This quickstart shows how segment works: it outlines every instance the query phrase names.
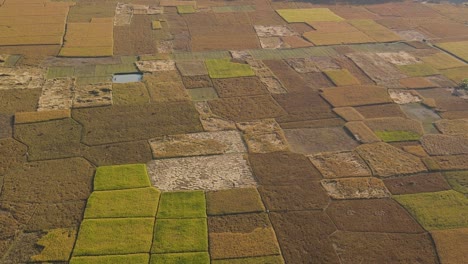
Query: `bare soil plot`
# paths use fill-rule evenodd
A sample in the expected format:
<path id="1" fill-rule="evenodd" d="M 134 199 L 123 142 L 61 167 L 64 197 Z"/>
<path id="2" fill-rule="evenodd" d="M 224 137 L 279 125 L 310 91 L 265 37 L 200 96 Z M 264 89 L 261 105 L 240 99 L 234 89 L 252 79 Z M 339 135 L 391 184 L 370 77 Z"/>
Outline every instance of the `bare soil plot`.
<path id="1" fill-rule="evenodd" d="M 338 151 L 346 151 L 351 150 L 359 144 L 347 134 L 343 128 L 339 127 L 331 127 L 329 128 L 314 128 L 292 129 L 285 129 L 284 131 L 289 144 L 294 152 L 305 154 L 312 154 L 321 152 Z"/>
<path id="2" fill-rule="evenodd" d="M 436 110 L 443 112 L 448 111 L 465 111 L 468 106 L 468 102 L 458 97 L 453 95 L 449 89 L 438 88 L 434 89 L 424 89 L 417 92 L 422 95 L 425 99 L 428 98 L 432 98 L 435 100 Z"/>
<path id="3" fill-rule="evenodd" d="M 48 110 L 65 109 L 69 109 L 72 107 L 73 91 L 74 89 L 73 80 L 68 78 L 61 78 L 59 79 L 50 79 L 46 80 L 42 88 L 42 92 L 38 104 L 38 111 Z"/>
<path id="4" fill-rule="evenodd" d="M 432 158 L 438 168 L 442 170 L 464 170 L 468 169 L 468 155 L 452 155 L 448 156 L 433 156 Z"/>
<path id="5" fill-rule="evenodd" d="M 113 104 L 118 105 L 129 105 L 146 104 L 150 102 L 149 92 L 144 84 L 139 82 L 133 83 L 116 83 L 112 84 L 112 100 Z"/>
<path id="6" fill-rule="evenodd" d="M 422 145 L 429 155 L 451 155 L 464 154 L 468 154 L 468 138 L 461 136 L 439 135 L 433 134 L 435 135 L 426 135 L 420 139 Z"/>
<path id="7" fill-rule="evenodd" d="M 241 214 L 237 215 L 215 216 L 208 217 L 208 223 L 210 246 L 210 254 L 212 259 L 219 259 L 262 256 L 269 255 L 276 255 L 280 253 L 279 247 L 276 238 L 275 233 L 266 214 Z"/>
<path id="8" fill-rule="evenodd" d="M 348 70 L 354 77 L 358 79 L 360 83 L 365 84 L 373 84 L 375 83 L 351 60 L 345 56 L 334 57 L 334 62 L 339 65 L 342 69 Z M 346 47 L 348 46 L 343 46 Z"/>
<path id="9" fill-rule="evenodd" d="M 332 244 L 328 237 L 330 235 L 336 231 L 336 229 L 330 218 L 324 212 L 318 211 L 291 211 L 287 212 L 275 212 L 270 214 L 271 221 L 275 230 L 282 249 L 282 255 L 287 263 L 301 263 L 309 261 L 320 263 L 340 263 Z M 312 226 L 310 223 L 314 223 Z"/>
<path id="10" fill-rule="evenodd" d="M 301 48 L 313 46 L 313 44 L 307 41 L 301 37 L 297 36 L 285 36 L 287 37 L 282 37 L 281 39 L 285 45 L 285 46 L 289 46 L 291 48 Z"/>
<path id="11" fill-rule="evenodd" d="M 424 229 L 413 219 L 409 213 L 405 210 L 396 202 L 390 199 L 370 199 L 366 200 L 346 200 L 332 201 L 325 211 L 334 222 L 338 229 L 342 231 L 361 232 L 401 233 L 423 233 Z"/>
<path id="12" fill-rule="evenodd" d="M 422 261 L 425 263 L 437 263 L 438 259 L 429 234 L 400 234 L 365 232 L 349 232 L 339 231 L 331 235 L 330 239 L 334 245 L 343 250 L 336 253 L 342 262 L 356 261 L 369 262 L 384 262 L 392 259 L 398 262 L 413 262 Z"/>
<path id="13" fill-rule="evenodd" d="M 303 79 L 301 75 L 289 67 L 287 63 L 283 61 L 271 60 L 264 60 L 263 62 L 273 73 L 278 79 L 287 91 L 292 92 L 302 92 L 308 89 L 309 84 Z"/>
<path id="14" fill-rule="evenodd" d="M 1 148 L 0 153 L 0 177 L 14 168 L 20 166 L 24 162 L 26 162 L 26 157 L 25 155 L 27 151 L 27 146 L 22 144 L 19 142 L 10 138 L 6 138 L 4 139 L 0 139 L 0 144 Z"/>
<path id="15" fill-rule="evenodd" d="M 114 55 L 127 55 L 150 54 L 155 54 L 157 51 L 156 39 L 155 35 L 158 34 L 151 29 L 152 21 L 156 18 L 153 16 L 134 16 L 132 19 L 132 23 L 128 26 L 114 27 Z"/>
<path id="16" fill-rule="evenodd" d="M 381 140 L 364 122 L 360 121 L 352 121 L 345 124 L 345 128 L 352 134 L 355 139 L 361 143 L 369 143 L 380 142 Z"/>
<path id="17" fill-rule="evenodd" d="M 356 152 L 335 152 L 331 153 L 327 153 L 314 155 L 309 157 L 309 158 L 316 168 L 320 171 L 324 178 L 331 178 L 354 177 L 362 177 L 371 176 L 371 172 L 366 164 L 359 156 Z"/>
<path id="18" fill-rule="evenodd" d="M 18 168 L 17 170 L 6 173 L 4 177 L 4 189 L 1 200 L 6 201 L 29 202 L 48 203 L 83 200 L 88 198 L 92 188 L 92 176 L 94 172 L 94 168 L 85 160 L 81 158 L 73 158 L 69 159 L 63 159 L 33 162 Z"/>
<path id="19" fill-rule="evenodd" d="M 213 79 L 213 85 L 216 90 L 220 98 L 228 97 L 247 96 L 261 95 L 264 94 L 268 94 L 268 90 L 267 90 L 265 85 L 262 83 L 258 77 L 238 77 L 240 78 L 217 79 Z"/>
<path id="20" fill-rule="evenodd" d="M 9 90 L 0 90 L 0 113 L 7 114 L 13 114 L 16 112 L 30 111 L 34 111 L 37 109 L 39 98 L 41 93 L 41 89 L 21 89 L 19 90 L 13 89 Z"/>
<path id="21" fill-rule="evenodd" d="M 299 210 L 306 210 L 323 209 L 329 204 L 329 198 L 318 181 L 307 181 L 297 185 L 278 185 L 260 186 L 259 191 L 267 209 L 272 212 L 278 211 Z"/>
<path id="22" fill-rule="evenodd" d="M 220 131 L 216 132 L 207 132 L 186 134 L 165 136 L 149 140 L 152 150 L 154 158 L 168 158 L 173 157 L 196 156 L 233 153 L 242 153 L 247 151 L 242 140 L 240 133 L 236 131 Z"/>
<path id="23" fill-rule="evenodd" d="M 461 229 L 439 230 L 430 231 L 436 246 L 438 255 L 442 263 L 452 263 L 463 262 L 467 255 L 465 251 L 461 248 L 468 243 L 467 237 L 468 233 L 468 228 L 459 228 Z"/>
<path id="24" fill-rule="evenodd" d="M 43 70 L 39 68 L 35 67 L 23 67 L 19 68 L 0 68 L 0 90 L 7 90 L 12 89 L 16 90 L 25 89 L 32 89 L 41 88 L 44 82 L 44 77 Z"/>
<path id="25" fill-rule="evenodd" d="M 154 185 L 161 190 L 211 190 L 228 189 L 236 187 L 247 187 L 256 185 L 249 167 L 246 162 L 242 154 L 226 154 L 224 155 L 202 156 L 196 157 L 174 158 L 170 159 L 156 160 L 148 163 L 148 167 L 149 173 Z"/>
<path id="26" fill-rule="evenodd" d="M 18 263 L 30 261 L 31 256 L 39 254 L 41 250 L 37 246 L 36 244 L 44 234 L 43 232 L 37 232 L 25 233 L 21 232 L 8 250 L 5 250 L 2 261 L 9 263 Z"/>
<path id="27" fill-rule="evenodd" d="M 382 59 L 380 56 L 374 53 L 364 52 L 360 52 L 345 55 L 348 57 L 355 63 L 373 80 L 378 84 L 397 79 L 405 78 L 406 76 L 401 73 L 391 64 Z"/>
<path id="28" fill-rule="evenodd" d="M 282 25 L 272 26 L 254 25 L 254 28 L 256 32 L 258 37 L 280 37 L 297 35 L 298 34 L 292 31 L 286 26 Z"/>
<path id="29" fill-rule="evenodd" d="M 324 89 L 322 96 L 334 107 L 357 106 L 379 104 L 392 102 L 385 88 L 380 87 L 376 86 L 359 86 L 357 87 L 340 87 L 329 89 Z"/>
<path id="30" fill-rule="evenodd" d="M 307 93 L 290 93 L 273 95 L 274 98 L 282 108 L 286 110 L 287 114 L 275 119 L 280 123 L 284 123 L 300 121 L 311 120 L 316 120 L 332 118 L 336 117 L 331 108 L 319 94 L 315 92 L 309 92 Z"/>
<path id="31" fill-rule="evenodd" d="M 321 72 L 320 71 L 314 62 L 315 61 L 311 58 L 292 58 L 284 60 L 297 72 L 300 73 Z"/>
<path id="32" fill-rule="evenodd" d="M 394 117 L 399 117 L 406 118 L 406 116 L 404 112 L 403 112 L 398 104 L 390 103 L 392 104 L 367 105 L 369 106 L 358 106 L 354 108 L 362 115 L 366 118 L 373 118 Z"/>
<path id="33" fill-rule="evenodd" d="M 238 188 L 234 189 L 222 190 L 207 192 L 206 197 L 207 215 L 221 215 L 243 213 L 264 212 L 265 208 L 258 192 L 256 188 Z"/>
<path id="34" fill-rule="evenodd" d="M 333 108 L 333 112 L 340 116 L 342 118 L 346 121 L 360 121 L 364 120 L 364 116 L 361 115 L 355 108 L 351 107 L 341 107 L 337 108 Z"/>
<path id="35" fill-rule="evenodd" d="M 440 173 L 424 173 L 402 177 L 383 179 L 386 186 L 393 195 L 406 194 L 420 193 L 427 192 L 435 192 L 449 190 L 450 186 L 444 178 Z"/>
<path id="36" fill-rule="evenodd" d="M 16 139 L 28 146 L 28 160 L 38 160 L 74 157 L 79 156 L 80 152 L 81 127 L 77 122 L 67 117 L 66 119 L 27 124 L 16 124 L 14 132 Z"/>
<path id="37" fill-rule="evenodd" d="M 360 156 L 364 159 L 371 169 L 374 176 L 385 177 L 409 174 L 428 171 L 419 158 L 405 152 L 386 143 L 375 143 L 373 144 L 365 144 L 356 148 L 356 150 Z"/>
<path id="38" fill-rule="evenodd" d="M 164 103 L 152 104 L 145 106 L 120 106 L 76 109 L 72 111 L 73 118 L 83 125 L 84 133 L 83 143 L 93 145 L 121 142 L 132 140 L 136 140 L 147 139 L 167 134 L 173 134 L 193 132 L 198 132 L 202 130 L 200 122 L 198 118 L 198 114 L 192 104 L 184 102 L 176 102 L 172 103 Z"/>
<path id="39" fill-rule="evenodd" d="M 306 157 L 300 154 L 289 152 L 272 152 L 274 153 L 258 154 L 249 154 L 249 161 L 255 175 L 261 185 L 280 185 L 297 184 L 307 180 L 309 182 L 313 179 L 320 179 L 321 177 L 320 173 L 310 162 Z"/>
<path id="40" fill-rule="evenodd" d="M 191 40 L 190 45 L 192 51 L 219 50 L 236 50 L 255 49 L 260 47 L 258 38 L 252 26 L 250 25 L 234 25 L 228 26 L 224 25 L 200 26 L 195 25 L 190 27 Z M 212 44 L 216 42 L 216 46 Z"/>
<path id="41" fill-rule="evenodd" d="M 13 115 L 5 114 L 0 114 L 0 139 L 8 138 L 12 137 L 13 128 L 14 118 L 13 120 Z"/>
<path id="42" fill-rule="evenodd" d="M 155 61 L 139 61 L 135 63 L 140 72 L 152 72 L 171 71 L 176 71 L 175 62 L 171 60 L 157 60 Z"/>
<path id="43" fill-rule="evenodd" d="M 209 73 L 208 72 L 203 61 L 180 61 L 175 65 L 177 65 L 177 69 L 178 69 L 182 76 L 195 76 L 206 75 Z"/>
<path id="44" fill-rule="evenodd" d="M 363 178 L 362 176 L 358 178 L 327 179 L 321 181 L 322 185 L 332 199 L 359 199 L 382 198 L 389 197 L 390 193 L 389 192 L 382 181 L 378 179 L 370 177 Z"/>
<path id="45" fill-rule="evenodd" d="M 468 128 L 468 120 L 462 119 L 458 119 L 460 120 L 440 120 L 436 122 L 435 123 L 435 127 L 436 126 L 438 130 L 444 134 L 451 135 L 460 135 L 467 134 Z"/>
<path id="46" fill-rule="evenodd" d="M 252 120 L 277 117 L 282 115 L 285 113 L 281 106 L 276 103 L 271 96 L 261 95 L 262 96 L 241 97 L 223 98 L 215 100 L 209 101 L 209 104 L 214 114 L 236 121 L 248 121 Z"/>
<path id="47" fill-rule="evenodd" d="M 383 52 L 377 53 L 377 55 L 386 61 L 395 65 L 407 65 L 420 63 L 421 61 L 415 57 L 408 53 L 404 51 L 399 51 L 401 52 Z"/>
<path id="48" fill-rule="evenodd" d="M 409 89 L 414 89 L 433 88 L 439 86 L 428 78 L 420 77 L 410 77 L 408 78 L 400 79 L 399 81 L 402 86 Z"/>
<path id="49" fill-rule="evenodd" d="M 89 147 L 84 145 L 81 146 L 81 154 L 88 160 L 97 166 L 124 164 L 146 163 L 152 159 L 151 150 L 147 141 L 134 141 L 132 142 L 128 142 L 111 144 L 107 144 L 96 146 Z M 121 154 L 125 152 L 125 155 Z"/>

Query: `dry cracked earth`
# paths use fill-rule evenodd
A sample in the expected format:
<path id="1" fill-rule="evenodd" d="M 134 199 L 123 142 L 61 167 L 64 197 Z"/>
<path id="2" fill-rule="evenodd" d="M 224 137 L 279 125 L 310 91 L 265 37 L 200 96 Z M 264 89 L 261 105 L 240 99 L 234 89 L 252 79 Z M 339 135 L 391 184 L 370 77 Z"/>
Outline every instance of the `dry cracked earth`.
<path id="1" fill-rule="evenodd" d="M 464 4 L 403 2 L 332 2 L 249 0 L 120 0 L 0 0 L 0 263 L 153 264 L 188 263 L 245 264 L 316 263 L 466 263 L 468 243 L 468 94 L 460 85 L 468 75 L 468 7 Z"/>

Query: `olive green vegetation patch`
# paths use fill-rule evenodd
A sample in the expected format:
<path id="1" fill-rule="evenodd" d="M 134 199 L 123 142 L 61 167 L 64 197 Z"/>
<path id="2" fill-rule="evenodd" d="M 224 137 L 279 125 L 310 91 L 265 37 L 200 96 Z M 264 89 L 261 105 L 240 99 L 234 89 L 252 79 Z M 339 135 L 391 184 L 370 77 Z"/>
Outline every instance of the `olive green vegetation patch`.
<path id="1" fill-rule="evenodd" d="M 467 78 L 468 78 L 468 66 L 462 66 L 464 67 L 453 68 L 451 69 L 441 70 L 441 73 L 448 78 L 453 81 L 457 83 L 459 83 L 463 80 Z"/>
<path id="2" fill-rule="evenodd" d="M 108 83 L 112 82 L 112 76 L 108 75 L 110 76 L 101 76 L 83 77 L 78 77 L 76 80 L 76 84 L 79 85 L 88 85 L 93 84 Z"/>
<path id="3" fill-rule="evenodd" d="M 419 64 L 399 65 L 397 65 L 400 71 L 407 75 L 412 77 L 425 76 L 435 75 L 439 72 L 428 64 L 424 63 L 419 63 Z"/>
<path id="4" fill-rule="evenodd" d="M 81 224 L 75 247 L 72 256 L 105 255 L 127 254 L 138 253 L 148 253 L 151 247 L 154 222 L 154 218 L 116 218 L 112 219 L 85 219 Z"/>
<path id="5" fill-rule="evenodd" d="M 238 188 L 234 189 L 223 190 L 208 192 L 206 193 L 207 205 L 207 211 L 208 215 L 219 215 L 240 213 L 253 212 L 261 212 L 265 211 L 265 209 L 258 192 L 256 188 Z"/>
<path id="6" fill-rule="evenodd" d="M 448 229 L 464 227 L 468 227 L 468 199 L 462 194 L 456 191 L 450 190 L 449 191 L 445 191 L 430 193 L 424 193 L 392 196 L 392 197 L 405 207 L 418 221 L 426 230 L 442 229 Z"/>
<path id="7" fill-rule="evenodd" d="M 22 57 L 22 55 L 9 55 L 5 61 L 4 64 L 5 67 L 14 67 Z"/>
<path id="8" fill-rule="evenodd" d="M 74 74 L 75 77 L 94 77 L 95 75 L 95 73 L 96 65 L 80 65 L 82 66 L 75 67 Z"/>
<path id="9" fill-rule="evenodd" d="M 134 73 L 139 72 L 139 71 L 134 63 L 126 63 L 124 64 L 111 64 L 103 65 L 105 64 L 100 65 L 96 65 L 95 74 L 97 76 L 106 76 L 115 74 L 130 73 Z"/>
<path id="10" fill-rule="evenodd" d="M 15 114 L 15 119 L 14 117 L 15 124 L 19 124 L 30 123 L 46 121 L 61 119 L 69 118 L 71 117 L 71 113 L 69 109 L 65 109 L 63 110 L 52 110 L 48 111 L 30 112 L 19 112 Z"/>
<path id="11" fill-rule="evenodd" d="M 193 218 L 206 217 L 206 208 L 205 195 L 203 191 L 181 191 L 179 192 L 165 192 L 161 194 L 160 204 L 157 216 L 159 218 Z"/>
<path id="12" fill-rule="evenodd" d="M 407 141 L 411 141 L 418 140 L 422 136 L 417 133 L 410 131 L 374 131 L 374 132 L 377 136 L 378 137 L 385 142 L 392 142 Z"/>
<path id="13" fill-rule="evenodd" d="M 174 60 L 177 61 L 195 61 L 199 60 L 216 59 L 230 59 L 231 57 L 229 51 L 206 51 L 202 52 L 183 52 L 173 53 L 172 55 Z"/>
<path id="14" fill-rule="evenodd" d="M 120 60 L 122 64 L 131 64 L 136 62 L 137 60 L 138 62 L 138 56 L 133 56 L 130 55 L 126 56 L 120 56 Z"/>
<path id="15" fill-rule="evenodd" d="M 452 54 L 466 61 L 468 61 L 468 41 L 462 41 L 458 42 L 454 42 L 440 43 L 436 44 L 436 46 L 447 51 Z"/>
<path id="16" fill-rule="evenodd" d="M 229 78 L 240 77 L 253 76 L 255 75 L 253 71 L 248 64 L 244 64 L 232 62 L 230 59 L 209 59 L 205 61 L 207 67 L 210 78 Z"/>
<path id="17" fill-rule="evenodd" d="M 111 190 L 126 189 L 146 187 L 151 187 L 151 185 L 147 172 L 145 164 L 132 164 L 128 165 L 104 166 L 97 168 L 94 180 L 94 191 L 105 190 Z"/>
<path id="18" fill-rule="evenodd" d="M 98 256 L 88 256 L 74 257 L 70 260 L 70 264 L 131 264 L 148 264 L 150 258 L 149 254 L 131 254 L 129 255 L 120 255 Z"/>
<path id="19" fill-rule="evenodd" d="M 118 105 L 126 105 L 145 104 L 150 102 L 150 99 L 148 91 L 146 87 L 143 83 L 139 82 L 132 83 L 114 83 L 112 89 L 112 96 L 113 104 Z"/>
<path id="20" fill-rule="evenodd" d="M 218 98 L 218 95 L 214 88 L 210 87 L 206 87 L 208 88 L 200 88 L 188 89 L 187 91 L 190 96 L 192 101 L 204 101 L 213 100 Z"/>
<path id="21" fill-rule="evenodd" d="M 180 14 L 191 14 L 196 12 L 195 8 L 193 7 L 195 6 L 189 5 L 184 5 L 180 6 L 177 6 L 177 12 Z"/>
<path id="22" fill-rule="evenodd" d="M 157 218 L 154 233 L 154 239 L 151 253 L 166 253 L 189 252 L 204 252 L 208 251 L 208 239 L 207 222 L 206 218 L 169 219 L 163 219 Z"/>
<path id="23" fill-rule="evenodd" d="M 86 218 L 102 218 L 137 217 L 154 217 L 156 214 L 160 195 L 160 191 L 153 187 L 146 188 L 141 188 L 121 190 L 103 191 L 96 191 L 91 194 L 88 200 L 84 216 Z"/>
<path id="24" fill-rule="evenodd" d="M 58 56 L 63 57 L 96 57 L 113 56 L 113 47 L 61 47 L 60 51 Z"/>
<path id="25" fill-rule="evenodd" d="M 438 69 L 446 69 L 460 67 L 465 65 L 464 63 L 446 53 L 438 53 L 425 57 L 420 58 L 426 63 L 432 66 L 433 68 Z"/>
<path id="26" fill-rule="evenodd" d="M 36 244 L 44 248 L 42 250 L 38 255 L 31 256 L 31 260 L 36 262 L 47 261 L 68 261 L 74 245 L 77 231 L 73 229 L 62 229 L 57 229 L 49 230 Z"/>
<path id="27" fill-rule="evenodd" d="M 448 172 L 444 172 L 444 175 L 448 182 L 452 187 L 455 191 L 457 191 L 461 193 L 468 194 L 468 171 L 452 171 Z"/>
<path id="28" fill-rule="evenodd" d="M 308 9 L 279 9 L 275 11 L 285 20 L 289 23 L 298 22 L 310 22 L 333 21 L 342 21 L 343 19 L 331 11 L 327 8 L 312 8 Z"/>
<path id="29" fill-rule="evenodd" d="M 59 67 L 49 67 L 47 71 L 46 78 L 49 79 L 58 78 L 73 77 L 75 73 L 75 68 L 70 66 L 63 66 Z"/>
<path id="30" fill-rule="evenodd" d="M 246 258 L 232 259 L 218 260 L 214 260 L 210 263 L 215 264 L 284 264 L 284 261 L 282 257 L 278 255 L 279 256 L 272 256 L 254 257 Z"/>
<path id="31" fill-rule="evenodd" d="M 189 253 L 182 253 L 160 254 L 155 254 L 151 255 L 151 259 L 150 264 L 190 264 L 194 263 L 199 264 L 209 264 L 210 262 L 210 257 L 208 253 L 206 252 L 191 252 Z"/>
<path id="32" fill-rule="evenodd" d="M 162 29 L 162 25 L 160 21 L 158 20 L 154 20 L 156 21 L 152 21 L 152 28 L 153 30 Z"/>
<path id="33" fill-rule="evenodd" d="M 356 78 L 346 69 L 343 69 L 339 70 L 332 70 L 326 71 L 324 72 L 333 83 L 338 86 L 355 85 L 361 84 L 360 83 L 360 81 Z"/>

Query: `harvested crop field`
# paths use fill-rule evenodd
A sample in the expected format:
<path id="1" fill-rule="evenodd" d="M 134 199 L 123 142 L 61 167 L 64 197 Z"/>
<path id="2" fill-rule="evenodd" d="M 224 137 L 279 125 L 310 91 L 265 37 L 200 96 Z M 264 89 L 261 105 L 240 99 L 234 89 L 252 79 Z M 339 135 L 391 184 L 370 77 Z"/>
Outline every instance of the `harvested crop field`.
<path id="1" fill-rule="evenodd" d="M 227 1 L 147 0 L 128 1 L 56 0 L 0 0 L 0 263 L 151 264 L 186 263 L 209 264 L 394 263 L 462 263 L 466 258 L 468 174 L 468 95 L 463 83 L 467 76 L 468 7 L 462 3 L 342 1 L 256 0 Z"/>

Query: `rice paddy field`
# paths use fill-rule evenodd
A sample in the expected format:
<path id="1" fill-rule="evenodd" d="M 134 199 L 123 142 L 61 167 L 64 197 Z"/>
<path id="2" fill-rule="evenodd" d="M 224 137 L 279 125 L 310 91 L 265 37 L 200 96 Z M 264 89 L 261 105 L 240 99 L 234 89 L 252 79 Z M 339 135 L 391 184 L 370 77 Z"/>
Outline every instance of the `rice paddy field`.
<path id="1" fill-rule="evenodd" d="M 406 1 L 321 1 L 233 0 L 226 1 L 148 0 L 0 0 L 0 263 L 141 264 L 183 264 L 419 263 L 466 264 L 468 243 L 468 90 L 460 84 L 468 79 L 468 5 Z"/>

